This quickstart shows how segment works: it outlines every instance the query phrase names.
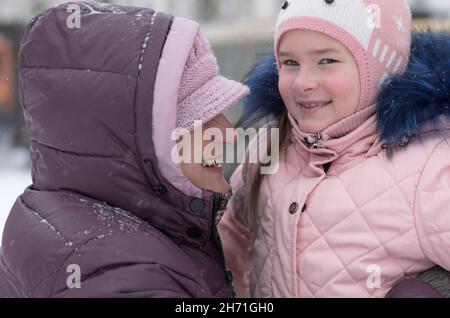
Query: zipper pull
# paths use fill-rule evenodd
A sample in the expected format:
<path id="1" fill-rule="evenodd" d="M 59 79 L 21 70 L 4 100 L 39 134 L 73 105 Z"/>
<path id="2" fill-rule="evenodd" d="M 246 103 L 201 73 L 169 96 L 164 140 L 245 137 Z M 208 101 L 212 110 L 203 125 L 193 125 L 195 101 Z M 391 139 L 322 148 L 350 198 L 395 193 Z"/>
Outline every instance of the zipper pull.
<path id="1" fill-rule="evenodd" d="M 320 149 L 324 148 L 322 144 L 323 138 L 322 140 L 322 135 L 320 132 L 309 136 L 306 138 L 305 139 L 306 146 L 311 150 L 312 149 Z"/>

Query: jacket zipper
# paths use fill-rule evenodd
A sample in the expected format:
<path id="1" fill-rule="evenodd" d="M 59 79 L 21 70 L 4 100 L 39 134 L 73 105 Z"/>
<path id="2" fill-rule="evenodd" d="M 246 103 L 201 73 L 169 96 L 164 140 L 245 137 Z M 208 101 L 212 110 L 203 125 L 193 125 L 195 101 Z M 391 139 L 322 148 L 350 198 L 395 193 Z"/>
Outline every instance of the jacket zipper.
<path id="1" fill-rule="evenodd" d="M 232 294 L 233 299 L 236 297 L 234 289 L 232 283 L 233 280 L 231 271 L 226 270 L 225 262 L 225 258 L 224 254 L 223 247 L 215 222 L 216 213 L 217 213 L 220 206 L 220 201 L 221 199 L 217 193 L 213 193 L 213 199 L 212 218 L 213 222 L 212 227 L 213 240 L 218 250 L 220 259 L 227 285 Z"/>
<path id="2" fill-rule="evenodd" d="M 305 142 L 308 149 L 320 149 L 324 148 L 322 144 L 323 138 L 321 132 L 310 135 L 310 136 L 312 140 L 311 142 L 308 138 L 305 138 Z"/>

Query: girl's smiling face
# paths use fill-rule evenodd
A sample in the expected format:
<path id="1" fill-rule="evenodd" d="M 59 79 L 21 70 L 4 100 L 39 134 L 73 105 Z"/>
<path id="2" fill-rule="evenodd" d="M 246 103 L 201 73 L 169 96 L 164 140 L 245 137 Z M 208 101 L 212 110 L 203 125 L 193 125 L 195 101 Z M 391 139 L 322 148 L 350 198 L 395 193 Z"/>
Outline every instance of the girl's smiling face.
<path id="1" fill-rule="evenodd" d="M 223 158 L 222 147 L 224 143 L 233 144 L 236 142 L 236 138 L 227 133 L 227 129 L 233 129 L 232 125 L 224 115 L 220 114 L 201 126 L 197 128 L 199 135 L 203 136 L 205 131 L 211 128 L 216 130 L 221 135 L 208 139 L 200 138 L 199 141 L 194 138 L 195 132 L 191 130 L 191 133 L 184 136 L 179 140 L 178 146 L 181 147 L 184 138 L 191 138 L 188 144 L 190 148 L 189 152 L 192 157 L 184 158 L 180 147 L 180 156 L 181 162 L 180 166 L 183 174 L 192 184 L 198 188 L 215 192 L 224 193 L 230 190 L 230 187 L 224 176 L 224 168 L 215 166 L 208 167 L 195 162 L 195 156 L 201 158 L 207 162 L 211 162 L 213 159 L 221 162 Z M 204 149 L 209 146 L 215 150 L 220 149 L 218 153 L 211 154 Z M 211 147 L 215 144 L 216 147 Z"/>
<path id="2" fill-rule="evenodd" d="M 285 104 L 290 114 L 298 123 L 301 130 L 308 133 L 317 133 L 322 131 L 340 120 L 349 116 L 354 113 L 358 106 L 360 95 L 360 79 L 358 66 L 351 52 L 342 44 L 336 40 L 322 33 L 306 30 L 293 30 L 286 33 L 281 39 L 278 52 L 279 74 L 279 89 Z"/>

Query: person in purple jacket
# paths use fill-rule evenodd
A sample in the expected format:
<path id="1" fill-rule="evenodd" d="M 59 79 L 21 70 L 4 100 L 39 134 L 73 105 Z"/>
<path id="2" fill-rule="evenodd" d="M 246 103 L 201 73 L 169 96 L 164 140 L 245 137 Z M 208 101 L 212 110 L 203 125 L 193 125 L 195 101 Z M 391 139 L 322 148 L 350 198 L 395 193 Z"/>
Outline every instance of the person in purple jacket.
<path id="1" fill-rule="evenodd" d="M 15 202 L 5 226 L 0 257 L 0 297 L 232 297 L 231 276 L 225 269 L 222 249 L 216 225 L 230 195 L 223 173 L 212 158 L 204 158 L 203 163 L 176 163 L 170 155 L 177 143 L 171 138 L 175 127 L 191 131 L 197 119 L 204 122 L 203 129 L 213 127 L 223 130 L 231 125 L 221 113 L 249 93 L 247 87 L 218 75 L 217 62 L 197 23 L 144 8 L 82 3 L 71 3 L 49 9 L 34 18 L 28 26 L 20 50 L 20 96 L 31 144 L 32 176 L 33 183 Z"/>

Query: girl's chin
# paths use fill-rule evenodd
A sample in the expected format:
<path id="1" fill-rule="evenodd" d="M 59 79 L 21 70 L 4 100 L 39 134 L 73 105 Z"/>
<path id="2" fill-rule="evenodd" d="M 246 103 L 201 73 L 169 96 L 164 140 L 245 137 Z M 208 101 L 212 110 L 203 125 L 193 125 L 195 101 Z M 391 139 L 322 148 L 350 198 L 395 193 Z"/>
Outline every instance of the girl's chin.
<path id="1" fill-rule="evenodd" d="M 301 131 L 305 133 L 314 134 L 320 132 L 321 132 L 327 128 L 328 126 L 324 125 L 324 122 L 310 118 L 305 119 L 305 116 L 300 115 L 296 113 L 296 116 L 292 116 L 295 120 L 297 124 Z"/>
<path id="2" fill-rule="evenodd" d="M 224 178 L 220 178 L 222 179 L 214 179 L 208 180 L 208 183 L 204 185 L 204 187 L 203 188 L 213 192 L 222 193 L 228 192 L 230 190 L 230 186 L 229 185 Z"/>
<path id="3" fill-rule="evenodd" d="M 320 126 L 322 125 L 306 124 L 299 124 L 299 127 L 302 132 L 311 134 L 315 134 L 321 132 L 327 128 L 328 127 Z"/>
<path id="4" fill-rule="evenodd" d="M 299 115 L 296 119 L 298 126 L 302 132 L 312 134 L 318 133 L 323 131 L 331 125 L 326 121 L 325 120 L 318 118 L 307 118 L 300 116 Z"/>
<path id="5" fill-rule="evenodd" d="M 209 190 L 213 192 L 220 193 L 225 193 L 229 191 L 230 189 L 229 185 L 228 184 L 224 184 L 222 185 L 218 185 L 210 187 L 209 187 L 208 191 Z"/>
<path id="6" fill-rule="evenodd" d="M 223 167 L 202 167 L 202 169 L 204 172 L 210 174 L 208 173 L 215 174 L 223 174 L 224 172 L 224 171 Z"/>

